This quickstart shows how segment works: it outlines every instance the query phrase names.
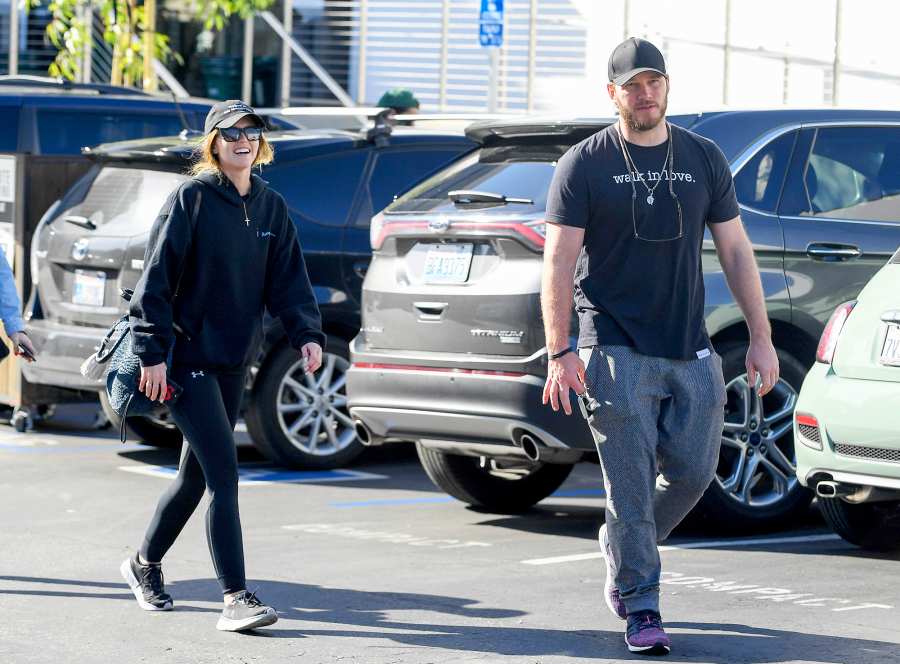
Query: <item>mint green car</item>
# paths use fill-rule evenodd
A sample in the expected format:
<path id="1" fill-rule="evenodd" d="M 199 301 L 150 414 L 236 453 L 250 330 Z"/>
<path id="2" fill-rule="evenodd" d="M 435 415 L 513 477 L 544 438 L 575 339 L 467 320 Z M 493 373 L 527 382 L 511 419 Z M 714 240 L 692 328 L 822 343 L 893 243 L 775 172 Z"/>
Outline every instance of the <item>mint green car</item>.
<path id="1" fill-rule="evenodd" d="M 825 520 L 844 539 L 863 548 L 882 549 L 900 548 L 900 255 L 899 251 L 868 283 L 855 301 L 842 304 L 835 311 L 822 336 L 817 353 L 817 361 L 803 382 L 794 417 L 798 480 L 816 491 Z"/>

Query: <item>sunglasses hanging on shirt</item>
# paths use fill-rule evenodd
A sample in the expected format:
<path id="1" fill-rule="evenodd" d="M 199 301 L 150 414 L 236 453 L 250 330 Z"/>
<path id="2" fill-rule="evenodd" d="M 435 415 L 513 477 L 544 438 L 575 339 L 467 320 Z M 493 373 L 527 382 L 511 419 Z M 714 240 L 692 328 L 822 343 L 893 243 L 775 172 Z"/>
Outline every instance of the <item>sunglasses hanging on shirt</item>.
<path id="1" fill-rule="evenodd" d="M 670 127 L 667 121 L 667 153 L 659 179 L 651 188 L 642 178 L 638 181 L 647 189 L 647 196 L 640 201 L 635 183 L 634 174 L 640 173 L 620 132 L 616 131 L 625 163 L 629 173 L 633 174 L 630 181 L 632 191 L 631 202 L 631 210 L 634 238 L 648 242 L 666 242 L 678 240 L 683 237 L 683 217 L 681 205 L 673 186 L 674 160 L 674 141 Z M 649 226 L 652 221 L 665 216 L 660 200 L 655 195 L 655 191 L 664 177 L 668 179 L 668 188 L 669 197 L 674 203 L 674 211 L 677 218 L 677 235 L 671 236 L 675 229 L 668 232 L 665 237 L 650 238 L 643 235 L 639 232 L 638 216 L 642 219 L 641 227 Z M 642 209 L 642 215 L 636 210 L 639 205 Z"/>
<path id="2" fill-rule="evenodd" d="M 259 141 L 263 133 L 263 129 L 259 127 L 245 127 L 243 128 L 232 127 L 228 128 L 218 128 L 219 133 L 226 142 L 237 142 L 242 134 L 246 137 L 248 141 Z"/>

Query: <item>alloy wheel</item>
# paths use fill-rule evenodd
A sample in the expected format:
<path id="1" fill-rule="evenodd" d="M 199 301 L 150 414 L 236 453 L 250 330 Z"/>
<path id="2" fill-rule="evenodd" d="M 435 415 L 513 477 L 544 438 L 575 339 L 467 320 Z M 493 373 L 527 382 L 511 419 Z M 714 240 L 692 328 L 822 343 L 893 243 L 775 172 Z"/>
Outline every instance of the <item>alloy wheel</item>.
<path id="1" fill-rule="evenodd" d="M 350 446 L 356 439 L 355 430 L 347 409 L 347 401 L 345 393 L 346 375 L 350 363 L 336 354 L 325 353 L 323 357 L 323 365 L 315 375 L 304 372 L 302 359 L 295 362 L 284 375 L 278 387 L 276 403 L 278 422 L 285 436 L 292 445 L 304 453 L 319 456 L 332 455 Z"/>
<path id="2" fill-rule="evenodd" d="M 793 414 L 797 399 L 797 391 L 782 378 L 767 395 L 761 397 L 755 386 L 750 385 L 747 375 L 743 374 L 733 379 L 726 387 L 725 423 L 719 460 L 715 481 L 729 498 L 748 508 L 766 507 L 782 500 L 799 485 L 796 475 L 796 457 L 793 440 Z"/>

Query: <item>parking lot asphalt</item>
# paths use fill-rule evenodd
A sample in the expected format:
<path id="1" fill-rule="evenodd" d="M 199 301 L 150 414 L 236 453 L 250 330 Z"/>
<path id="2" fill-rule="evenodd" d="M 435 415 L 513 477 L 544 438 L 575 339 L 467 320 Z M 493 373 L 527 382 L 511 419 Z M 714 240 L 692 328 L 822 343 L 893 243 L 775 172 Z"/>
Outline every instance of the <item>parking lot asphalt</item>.
<path id="1" fill-rule="evenodd" d="M 164 562 L 165 580 L 177 606 L 173 612 L 152 614 L 141 611 L 117 571 L 122 560 L 134 550 L 177 461 L 177 452 L 119 443 L 113 432 L 88 429 L 90 410 L 69 407 L 36 431 L 22 434 L 0 425 L 0 612 L 0 662 L 363 662 L 367 663 L 496 662 L 537 663 L 634 661 L 623 644 L 623 623 L 607 612 L 602 600 L 605 568 L 594 539 L 604 508 L 599 466 L 582 463 L 558 492 L 524 515 L 495 515 L 471 510 L 434 489 L 407 445 L 370 450 L 352 468 L 330 472 L 296 472 L 267 466 L 251 447 L 241 446 L 241 507 L 249 587 L 280 612 L 278 624 L 243 636 L 214 630 L 222 600 L 207 550 L 201 506 Z M 900 555 L 863 553 L 831 534 L 813 511 L 792 529 L 728 537 L 696 523 L 677 531 L 663 548 L 662 614 L 674 642 L 670 661 L 729 663 L 748 662 L 900 662 Z"/>

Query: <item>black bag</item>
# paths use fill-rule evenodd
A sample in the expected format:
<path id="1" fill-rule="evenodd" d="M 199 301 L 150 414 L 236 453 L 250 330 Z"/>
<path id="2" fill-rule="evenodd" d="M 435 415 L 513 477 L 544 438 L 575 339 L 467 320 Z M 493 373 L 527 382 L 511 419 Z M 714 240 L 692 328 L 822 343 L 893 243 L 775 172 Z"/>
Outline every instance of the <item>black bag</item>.
<path id="1" fill-rule="evenodd" d="M 149 415 L 157 406 L 157 402 L 151 401 L 146 395 L 139 391 L 141 368 L 140 360 L 134 352 L 132 345 L 133 338 L 130 325 L 129 314 L 125 314 L 108 330 L 97 351 L 81 365 L 81 374 L 87 378 L 100 379 L 106 374 L 106 391 L 110 405 L 120 418 L 120 441 L 125 443 L 125 423 L 127 417 Z M 167 368 L 167 398 L 164 402 L 168 405 L 172 405 L 181 393 L 181 387 L 168 378 L 168 372 L 171 368 L 173 348 L 169 348 L 166 364 Z M 198 190 L 191 216 L 191 228 L 193 234 L 201 200 L 201 192 Z M 129 289 L 122 289 L 122 298 L 129 302 L 134 292 Z M 173 298 L 173 302 L 179 291 L 184 269 L 183 264 Z"/>

